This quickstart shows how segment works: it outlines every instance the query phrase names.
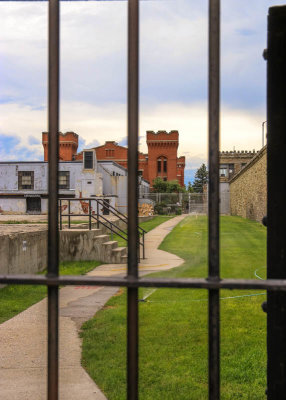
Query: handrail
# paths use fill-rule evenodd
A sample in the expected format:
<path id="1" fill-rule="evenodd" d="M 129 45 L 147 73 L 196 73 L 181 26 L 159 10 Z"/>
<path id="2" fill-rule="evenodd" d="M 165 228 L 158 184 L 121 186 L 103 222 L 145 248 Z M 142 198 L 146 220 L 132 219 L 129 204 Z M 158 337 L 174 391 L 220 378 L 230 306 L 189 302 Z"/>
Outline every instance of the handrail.
<path id="1" fill-rule="evenodd" d="M 97 200 L 103 207 L 108 207 L 106 208 L 113 209 L 117 214 L 117 215 L 111 211 L 114 215 L 118 216 L 119 220 L 120 219 L 127 224 L 128 224 L 128 219 L 124 214 L 119 211 L 114 207 L 112 205 L 108 204 L 108 206 L 107 206 L 104 204 L 104 200 L 100 199 L 97 199 Z M 138 230 L 139 228 L 142 232 L 147 233 L 143 228 L 138 225 Z M 125 218 L 121 218 L 120 215 L 124 217 Z"/>
<path id="2" fill-rule="evenodd" d="M 128 242 L 128 233 L 119 227 L 99 213 L 99 205 L 103 207 L 108 210 L 111 214 L 118 218 L 127 225 L 128 224 L 128 220 L 126 216 L 111 205 L 106 202 L 104 198 L 59 198 L 60 214 L 60 230 L 62 230 L 63 223 L 62 218 L 63 216 L 68 217 L 68 227 L 70 228 L 71 221 L 71 217 L 89 217 L 89 230 L 93 229 L 92 228 L 92 219 L 97 220 L 97 228 L 99 228 L 100 223 L 113 233 L 116 234 L 127 242 Z M 83 201 L 88 202 L 88 213 L 80 214 L 75 214 L 71 213 L 70 201 Z M 139 236 L 138 245 L 141 245 L 143 250 L 143 259 L 145 259 L 145 233 L 147 233 L 144 229 L 138 226 L 138 232 Z M 68 201 L 68 213 L 64 213 L 62 210 L 62 201 Z M 96 214 L 92 214 L 91 207 L 91 201 L 95 201 L 97 206 Z M 142 235 L 142 243 L 140 239 Z M 126 237 L 121 234 L 127 235 Z"/>

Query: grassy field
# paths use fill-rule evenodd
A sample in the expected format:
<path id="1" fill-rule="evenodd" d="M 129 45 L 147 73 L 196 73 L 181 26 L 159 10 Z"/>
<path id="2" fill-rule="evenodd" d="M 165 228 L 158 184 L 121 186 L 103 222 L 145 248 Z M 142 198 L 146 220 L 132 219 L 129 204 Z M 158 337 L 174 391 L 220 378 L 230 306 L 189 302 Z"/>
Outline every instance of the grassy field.
<path id="1" fill-rule="evenodd" d="M 45 286 L 33 285 L 10 285 L 0 289 L 0 324 L 13 317 L 44 298 L 47 294 L 47 290 Z M 82 275 L 92 270 L 96 267 L 102 264 L 102 262 L 89 261 L 78 262 L 63 262 L 60 266 L 60 275 Z"/>
<path id="2" fill-rule="evenodd" d="M 141 227 L 147 232 L 148 232 L 153 229 L 157 226 L 166 221 L 174 217 L 175 216 L 171 216 L 160 215 L 156 216 L 151 220 L 140 223 L 140 227 Z M 127 242 L 119 236 L 114 234 L 112 237 L 112 240 L 114 240 L 118 241 L 118 246 L 121 247 L 125 247 L 127 246 Z"/>
<path id="3" fill-rule="evenodd" d="M 207 290 L 195 290 L 159 289 L 154 292 L 140 289 L 140 298 L 146 297 L 146 302 L 139 302 L 140 322 L 140 398 L 145 400 L 168 399 L 207 400 Z M 265 293 L 250 291 L 230 291 L 222 290 L 221 298 L 221 398 L 231 400 L 260 400 L 265 398 L 266 378 L 266 316 L 261 309 L 261 304 L 265 299 Z M 109 400 L 126 399 L 125 373 L 126 349 L 126 294 L 123 289 L 121 294 L 111 299 L 103 310 L 96 314 L 95 318 L 85 323 L 82 330 L 83 344 L 83 364 L 91 376 L 106 394 Z M 231 278 L 255 278 L 255 274 L 265 278 L 266 249 L 266 231 L 263 225 L 237 217 L 221 217 L 221 276 Z M 175 227 L 162 243 L 161 249 L 174 253 L 184 258 L 185 262 L 180 268 L 151 276 L 196 277 L 205 277 L 207 272 L 207 219 L 203 217 L 188 217 Z"/>

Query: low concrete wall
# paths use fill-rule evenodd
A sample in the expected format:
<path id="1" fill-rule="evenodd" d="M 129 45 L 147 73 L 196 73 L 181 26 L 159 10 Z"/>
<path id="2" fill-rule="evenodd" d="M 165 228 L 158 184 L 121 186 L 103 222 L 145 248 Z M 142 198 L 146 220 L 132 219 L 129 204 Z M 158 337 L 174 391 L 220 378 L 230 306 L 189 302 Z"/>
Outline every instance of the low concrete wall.
<path id="1" fill-rule="evenodd" d="M 230 182 L 230 197 L 231 215 L 236 215 L 261 222 L 262 218 L 266 215 L 267 199 L 267 147 L 265 146 L 234 178 Z"/>
<path id="2" fill-rule="evenodd" d="M 0 274 L 33 274 L 44 270 L 47 266 L 47 227 L 43 226 L 22 225 L 18 225 L 14 227 L 14 232 L 0 235 Z M 94 229 L 90 231 L 87 229 L 78 229 L 78 225 L 74 225 L 73 229 L 60 231 L 60 261 L 76 261 L 93 260 L 109 262 L 107 258 L 108 249 L 102 244 L 110 240 L 107 234 L 111 233 L 107 229 L 101 225 L 100 230 Z M 122 221 L 117 220 L 112 222 L 125 231 L 127 225 Z M 26 227 L 27 232 L 16 232 L 22 229 Z"/>
<path id="3" fill-rule="evenodd" d="M 36 273 L 45 269 L 47 265 L 47 233 L 46 229 L 41 231 L 9 234 L 0 236 L 0 274 L 31 274 Z"/>

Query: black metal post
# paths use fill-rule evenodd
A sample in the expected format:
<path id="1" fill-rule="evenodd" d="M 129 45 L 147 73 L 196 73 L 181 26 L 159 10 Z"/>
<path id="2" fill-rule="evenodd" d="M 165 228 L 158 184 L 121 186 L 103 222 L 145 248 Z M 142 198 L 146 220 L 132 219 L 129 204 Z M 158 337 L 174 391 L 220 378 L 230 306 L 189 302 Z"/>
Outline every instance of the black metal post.
<path id="1" fill-rule="evenodd" d="M 220 0 L 209 0 L 209 112 L 209 203 L 208 201 L 209 235 L 208 249 L 209 259 L 209 280 L 219 280 L 219 200 L 219 141 L 220 137 L 219 132 L 220 96 Z M 220 349 L 219 345 L 220 341 L 219 320 L 220 316 L 219 307 L 219 290 L 210 289 L 209 292 L 209 400 L 219 400 L 220 396 Z"/>
<path id="2" fill-rule="evenodd" d="M 97 229 L 99 229 L 99 204 L 97 200 Z"/>
<path id="3" fill-rule="evenodd" d="M 143 248 L 143 259 L 145 259 L 145 233 L 143 230 L 142 234 Z"/>
<path id="4" fill-rule="evenodd" d="M 70 215 L 71 213 L 70 200 L 68 200 L 68 228 L 70 229 L 71 220 Z"/>
<path id="5" fill-rule="evenodd" d="M 267 128 L 268 136 L 267 163 L 268 195 L 267 218 L 267 279 L 286 279 L 286 273 L 286 172 L 284 155 L 286 151 L 286 25 L 286 6 L 278 6 L 269 8 L 268 25 L 267 74 Z M 267 301 L 267 339 L 268 359 L 267 374 L 268 400 L 280 400 L 285 399 L 286 387 L 286 293 L 280 293 L 268 292 Z"/>
<path id="6" fill-rule="evenodd" d="M 128 279 L 138 279 L 138 242 L 139 238 L 138 231 L 138 125 L 139 81 L 139 0 L 128 0 Z M 138 400 L 138 288 L 128 288 L 127 293 L 128 304 L 127 309 L 127 400 Z"/>
<path id="7" fill-rule="evenodd" d="M 89 230 L 93 229 L 92 228 L 91 223 L 91 200 L 89 200 Z"/>
<path id="8" fill-rule="evenodd" d="M 49 72 L 48 95 L 48 130 L 49 134 L 48 147 L 49 162 L 48 166 L 49 174 L 48 180 L 49 186 L 49 200 L 48 231 L 48 277 L 57 277 L 59 272 L 59 250 L 58 245 L 59 241 L 58 222 L 58 156 L 59 146 L 58 142 L 59 120 L 59 0 L 49 0 L 49 20 L 48 24 L 49 28 L 48 34 L 49 40 L 49 59 L 48 68 Z M 48 400 L 58 400 L 58 327 L 58 316 L 59 312 L 58 295 L 58 286 L 48 286 Z"/>
<path id="9" fill-rule="evenodd" d="M 59 209 L 60 207 L 59 213 L 60 211 L 60 230 L 62 230 L 62 200 L 59 200 L 59 204 L 60 206 Z"/>

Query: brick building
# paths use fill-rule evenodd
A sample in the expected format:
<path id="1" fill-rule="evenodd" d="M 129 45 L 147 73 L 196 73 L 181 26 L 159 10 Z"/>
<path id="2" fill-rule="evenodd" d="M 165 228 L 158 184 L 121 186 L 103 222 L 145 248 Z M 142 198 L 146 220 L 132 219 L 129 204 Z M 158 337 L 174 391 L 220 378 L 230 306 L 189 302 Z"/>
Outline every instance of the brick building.
<path id="1" fill-rule="evenodd" d="M 178 180 L 181 186 L 184 186 L 184 179 L 185 157 L 178 157 L 177 152 L 179 144 L 179 132 L 175 130 L 170 132 L 160 131 L 156 133 L 152 131 L 147 131 L 146 135 L 146 139 L 148 150 L 148 154 L 139 153 L 139 160 L 138 171 L 141 176 L 151 184 L 156 177 L 160 177 L 164 180 Z M 96 157 L 98 161 L 113 161 L 127 169 L 128 163 L 127 148 L 119 145 L 114 141 L 106 141 L 104 145 L 95 147 Z M 78 143 L 78 135 L 73 132 L 67 132 L 64 134 L 60 133 L 60 150 L 59 148 L 60 159 L 64 161 L 82 160 L 83 152 L 77 153 Z M 42 140 L 44 148 L 44 160 L 48 161 L 47 138 L 47 133 L 43 132 Z"/>
<path id="2" fill-rule="evenodd" d="M 251 151 L 237 151 L 223 151 L 219 153 L 220 171 L 219 169 L 220 183 L 228 182 L 248 164 L 253 158 L 257 154 L 255 150 Z"/>

